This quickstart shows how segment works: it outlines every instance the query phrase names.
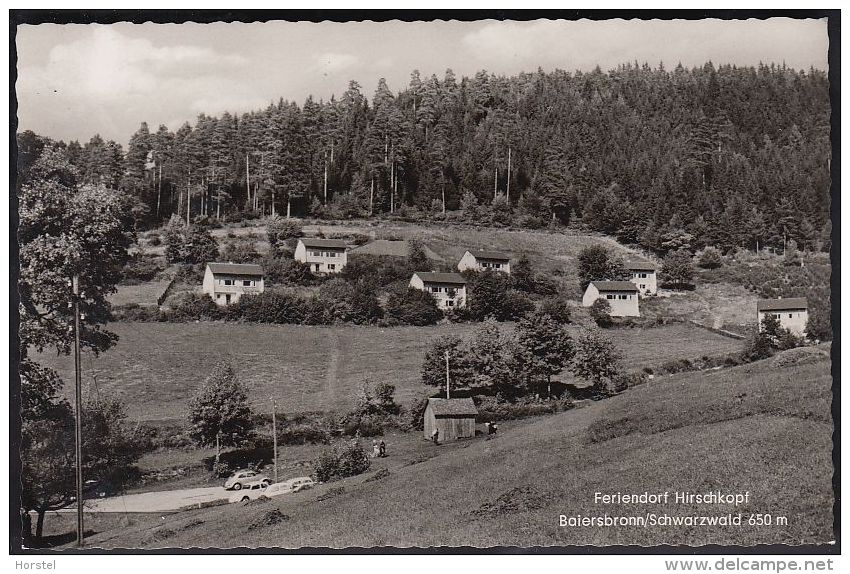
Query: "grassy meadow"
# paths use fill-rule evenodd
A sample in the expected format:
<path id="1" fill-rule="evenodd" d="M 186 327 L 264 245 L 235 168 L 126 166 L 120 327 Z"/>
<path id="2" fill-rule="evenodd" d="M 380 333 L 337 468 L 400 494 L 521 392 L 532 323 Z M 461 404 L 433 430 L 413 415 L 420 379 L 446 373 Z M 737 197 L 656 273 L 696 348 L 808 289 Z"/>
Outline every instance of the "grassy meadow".
<path id="1" fill-rule="evenodd" d="M 789 544 L 824 543 L 832 540 L 831 379 L 829 362 L 826 356 L 780 368 L 774 359 L 709 373 L 688 373 L 662 377 L 609 399 L 556 415 L 505 424 L 495 438 L 481 437 L 435 447 L 422 439 L 391 453 L 366 474 L 325 485 L 290 497 L 159 516 L 129 516 L 121 526 L 91 524 L 96 533 L 88 540 L 89 547 L 265 547 L 434 546 L 666 544 Z M 675 516 L 745 514 L 742 527 L 559 527 L 559 516 L 642 515 L 648 512 Z M 639 506 L 593 504 L 594 493 L 639 493 L 645 491 L 750 492 L 749 502 L 741 506 L 674 504 Z M 750 512 L 788 517 L 788 525 L 755 527 L 745 524 Z M 274 510 L 290 518 L 273 524 Z"/>
<path id="2" fill-rule="evenodd" d="M 89 392 L 106 392 L 123 399 L 133 420 L 160 421 L 184 420 L 188 399 L 202 383 L 219 357 L 230 356 L 239 377 L 249 386 L 251 399 L 261 402 L 275 396 L 282 412 L 346 410 L 353 406 L 356 391 L 365 379 L 396 384 L 396 401 L 403 404 L 431 390 L 420 383 L 420 367 L 426 350 L 433 339 L 450 333 L 466 338 L 478 326 L 474 324 L 443 324 L 429 327 L 319 326 L 253 324 L 208 322 L 204 323 L 111 323 L 108 328 L 121 337 L 116 346 L 97 358 L 85 352 L 82 363 L 84 384 Z M 742 343 L 685 323 L 648 329 L 613 329 L 608 331 L 622 354 L 625 367 L 629 370 L 657 367 L 667 360 L 721 355 L 740 349 Z M 38 361 L 58 370 L 66 382 L 73 381 L 73 358 L 46 353 L 37 357 Z M 572 382 L 566 374 L 563 380 Z"/>

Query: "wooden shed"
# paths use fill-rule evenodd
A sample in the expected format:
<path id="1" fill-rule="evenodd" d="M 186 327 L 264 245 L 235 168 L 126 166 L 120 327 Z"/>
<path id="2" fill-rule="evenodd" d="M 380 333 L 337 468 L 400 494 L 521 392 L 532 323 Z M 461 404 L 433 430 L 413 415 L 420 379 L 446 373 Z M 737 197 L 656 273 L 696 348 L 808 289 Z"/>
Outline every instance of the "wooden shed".
<path id="1" fill-rule="evenodd" d="M 457 398 L 453 399 L 429 398 L 424 415 L 424 437 L 430 440 L 435 429 L 439 431 L 438 440 L 442 442 L 475 436 L 475 420 L 478 413 L 472 398 Z"/>

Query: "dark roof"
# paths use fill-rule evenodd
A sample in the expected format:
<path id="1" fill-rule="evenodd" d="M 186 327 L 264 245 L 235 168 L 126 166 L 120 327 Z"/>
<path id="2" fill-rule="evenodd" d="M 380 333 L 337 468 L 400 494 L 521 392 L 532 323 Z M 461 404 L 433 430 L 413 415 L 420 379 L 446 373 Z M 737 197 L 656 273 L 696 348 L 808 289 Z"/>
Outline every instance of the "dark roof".
<path id="1" fill-rule="evenodd" d="M 613 291 L 634 292 L 638 291 L 636 285 L 630 281 L 593 281 L 592 284 L 600 291 Z"/>
<path id="2" fill-rule="evenodd" d="M 208 263 L 207 266 L 213 274 L 225 274 L 251 276 L 263 276 L 263 270 L 260 265 L 252 264 L 215 263 Z"/>
<path id="3" fill-rule="evenodd" d="M 632 260 L 624 262 L 624 267 L 629 270 L 640 270 L 653 271 L 657 270 L 657 266 L 651 262 L 645 261 Z"/>
<path id="4" fill-rule="evenodd" d="M 431 272 L 417 272 L 415 273 L 424 283 L 437 283 L 460 284 L 466 284 L 466 281 L 463 276 L 457 273 Z"/>
<path id="5" fill-rule="evenodd" d="M 476 416 L 478 411 L 472 399 L 468 398 L 445 399 L 439 398 L 429 398 L 428 403 L 432 410 L 435 416 Z"/>
<path id="6" fill-rule="evenodd" d="M 351 255 L 359 255 L 390 256 L 399 257 L 408 257 L 410 253 L 408 242 L 403 240 L 395 240 L 377 239 L 349 250 Z M 423 245 L 423 250 L 429 259 L 439 261 L 444 260 L 427 246 Z"/>
<path id="7" fill-rule="evenodd" d="M 793 298 L 771 299 L 759 300 L 757 303 L 757 311 L 781 310 L 802 309 L 807 309 L 807 299 L 803 297 L 799 298 Z"/>
<path id="8" fill-rule="evenodd" d="M 341 249 L 345 249 L 347 246 L 345 242 L 341 240 L 335 239 L 306 238 L 305 238 L 301 238 L 300 241 L 307 247 L 334 248 Z"/>
<path id="9" fill-rule="evenodd" d="M 476 259 L 483 259 L 505 261 L 510 261 L 510 254 L 502 252 L 495 251 L 481 250 L 468 250 Z"/>

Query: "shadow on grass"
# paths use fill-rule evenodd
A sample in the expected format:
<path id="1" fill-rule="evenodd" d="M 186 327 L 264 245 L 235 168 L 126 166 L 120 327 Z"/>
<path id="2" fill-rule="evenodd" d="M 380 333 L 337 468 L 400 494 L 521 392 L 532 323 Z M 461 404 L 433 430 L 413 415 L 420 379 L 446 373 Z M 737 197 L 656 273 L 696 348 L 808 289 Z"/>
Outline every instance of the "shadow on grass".
<path id="1" fill-rule="evenodd" d="M 55 548 L 69 544 L 75 541 L 77 536 L 76 530 L 60 534 L 42 536 L 40 539 L 32 538 L 24 538 L 24 544 L 27 548 L 40 549 Z M 100 532 L 92 530 L 84 530 L 84 542 L 86 537 L 92 537 Z"/>

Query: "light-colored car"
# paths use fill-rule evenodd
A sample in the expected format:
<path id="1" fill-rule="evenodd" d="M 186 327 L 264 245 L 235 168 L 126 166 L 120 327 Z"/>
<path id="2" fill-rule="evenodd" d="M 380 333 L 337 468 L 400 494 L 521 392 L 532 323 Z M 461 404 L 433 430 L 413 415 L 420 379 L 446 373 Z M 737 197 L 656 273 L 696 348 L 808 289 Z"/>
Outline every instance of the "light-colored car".
<path id="1" fill-rule="evenodd" d="M 263 481 L 256 481 L 244 484 L 240 490 L 232 493 L 228 499 L 231 503 L 251 500 L 255 500 L 262 496 L 266 496 L 266 490 L 269 486 L 267 482 Z"/>
<path id="2" fill-rule="evenodd" d="M 265 482 L 267 485 L 273 483 L 270 477 L 253 470 L 245 469 L 237 471 L 226 480 L 224 487 L 227 490 L 239 490 L 243 488 L 243 486 L 250 482 Z"/>
<path id="3" fill-rule="evenodd" d="M 315 485 L 315 483 L 311 477 L 298 477 L 278 483 L 272 484 L 266 489 L 264 495 L 270 498 L 273 497 L 296 492 L 308 489 Z"/>

